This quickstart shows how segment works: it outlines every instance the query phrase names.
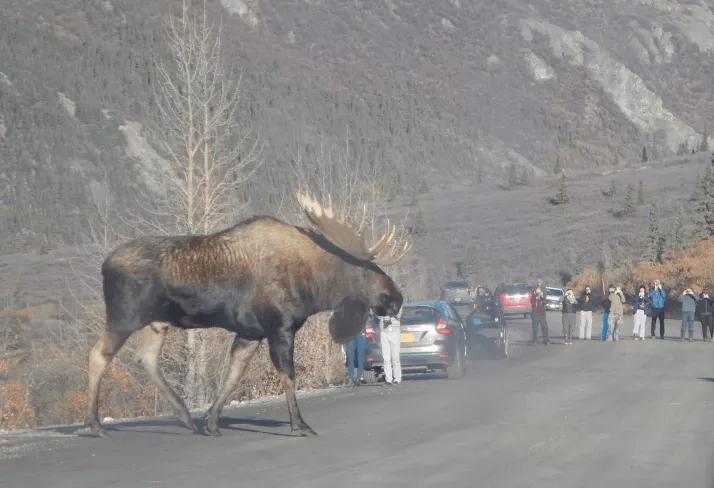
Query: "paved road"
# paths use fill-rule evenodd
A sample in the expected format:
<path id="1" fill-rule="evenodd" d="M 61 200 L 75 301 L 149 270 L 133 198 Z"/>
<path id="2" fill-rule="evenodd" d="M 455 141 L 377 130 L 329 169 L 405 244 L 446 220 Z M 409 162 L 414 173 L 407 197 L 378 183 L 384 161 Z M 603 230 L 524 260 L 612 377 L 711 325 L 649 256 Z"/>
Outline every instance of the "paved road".
<path id="1" fill-rule="evenodd" d="M 649 340 L 634 343 L 629 337 L 631 318 L 627 319 L 624 339 L 618 342 L 577 341 L 571 346 L 562 345 L 558 313 L 549 318 L 554 344 L 529 346 L 530 322 L 522 319 L 511 321 L 512 357 L 505 361 L 480 361 L 465 379 L 454 381 L 438 378 L 413 378 L 394 388 L 379 386 L 326 391 L 300 399 L 303 417 L 320 435 L 314 438 L 291 438 L 284 402 L 236 408 L 225 412 L 220 439 L 190 435 L 171 422 L 151 421 L 119 424 L 111 439 L 90 439 L 54 432 L 20 436 L 0 435 L 0 453 L 13 453 L 21 457 L 0 460 L 0 487 L 131 487 L 168 484 L 174 488 L 205 486 L 288 486 L 293 487 L 384 486 L 573 487 L 713 487 L 714 343 Z M 674 320 L 669 322 L 670 335 L 679 334 Z"/>

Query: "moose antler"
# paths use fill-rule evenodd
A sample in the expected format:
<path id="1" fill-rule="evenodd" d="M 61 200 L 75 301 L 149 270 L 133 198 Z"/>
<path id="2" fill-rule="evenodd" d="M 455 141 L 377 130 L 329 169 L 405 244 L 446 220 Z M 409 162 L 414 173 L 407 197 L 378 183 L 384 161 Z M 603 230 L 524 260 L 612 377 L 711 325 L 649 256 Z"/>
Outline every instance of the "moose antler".
<path id="1" fill-rule="evenodd" d="M 297 192 L 297 199 L 311 223 L 332 243 L 353 256 L 361 260 L 370 261 L 383 265 L 395 264 L 408 252 L 411 247 L 408 243 L 396 254 L 382 252 L 393 242 L 396 232 L 396 227 L 392 226 L 371 246 L 367 248 L 362 234 L 364 230 L 366 219 L 366 204 L 363 208 L 363 212 L 360 224 L 356 230 L 343 219 L 339 219 L 332 208 L 331 200 L 328 196 L 328 205 L 324 208 L 318 201 L 301 192 Z"/>

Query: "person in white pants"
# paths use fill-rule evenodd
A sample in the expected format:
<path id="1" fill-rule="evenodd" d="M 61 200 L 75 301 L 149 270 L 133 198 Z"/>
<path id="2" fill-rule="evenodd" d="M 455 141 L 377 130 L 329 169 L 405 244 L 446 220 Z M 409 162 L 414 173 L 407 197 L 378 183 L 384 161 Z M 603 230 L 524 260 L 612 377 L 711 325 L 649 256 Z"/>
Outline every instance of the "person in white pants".
<path id="1" fill-rule="evenodd" d="M 402 377 L 400 358 L 400 328 L 401 308 L 396 317 L 380 317 L 381 330 L 380 337 L 380 341 L 384 365 L 385 382 L 389 385 L 397 385 L 401 383 Z"/>
<path id="2" fill-rule="evenodd" d="M 634 323 L 633 330 L 633 340 L 645 340 L 645 326 L 647 317 L 646 312 L 650 298 L 645 295 L 646 289 L 645 285 L 639 285 L 638 293 L 633 300 L 633 319 Z"/>
<path id="3" fill-rule="evenodd" d="M 579 339 L 583 339 L 590 340 L 592 332 L 592 321 L 593 311 L 595 308 L 594 295 L 592 294 L 590 286 L 586 286 L 585 290 L 581 296 L 579 307 L 581 311 L 580 318 L 579 335 Z"/>

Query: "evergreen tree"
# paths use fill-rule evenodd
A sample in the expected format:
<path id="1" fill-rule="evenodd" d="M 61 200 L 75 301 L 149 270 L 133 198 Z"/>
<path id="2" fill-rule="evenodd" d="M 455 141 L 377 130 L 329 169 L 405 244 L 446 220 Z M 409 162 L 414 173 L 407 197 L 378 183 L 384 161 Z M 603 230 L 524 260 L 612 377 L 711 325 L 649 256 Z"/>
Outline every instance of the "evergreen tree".
<path id="1" fill-rule="evenodd" d="M 508 185 L 510 189 L 518 184 L 518 178 L 516 164 L 512 163 L 509 168 L 508 175 Z"/>
<path id="2" fill-rule="evenodd" d="M 648 156 L 647 151 L 645 146 L 643 146 L 642 151 L 642 162 L 647 162 L 648 160 Z"/>
<path id="3" fill-rule="evenodd" d="M 531 176 L 528 168 L 523 168 L 518 184 L 520 185 L 527 186 L 531 183 Z"/>
<path id="4" fill-rule="evenodd" d="M 687 143 L 682 141 L 679 145 L 676 155 L 681 156 L 689 153 L 689 148 Z"/>
<path id="5" fill-rule="evenodd" d="M 609 190 L 607 192 L 603 192 L 606 196 L 611 197 L 615 195 L 617 190 L 615 182 L 614 178 L 613 180 L 612 178 L 611 183 Z"/>
<path id="6" fill-rule="evenodd" d="M 714 234 L 714 179 L 711 166 L 707 166 L 701 184 L 701 190 L 697 200 L 694 203 L 694 213 L 692 220 L 695 225 L 693 233 L 694 237 L 698 240 L 704 239 Z"/>
<path id="7" fill-rule="evenodd" d="M 480 164 L 478 166 L 476 178 L 478 184 L 482 184 L 484 179 L 483 170 L 483 166 L 484 165 Z"/>
<path id="8" fill-rule="evenodd" d="M 415 221 L 411 229 L 411 234 L 417 237 L 422 237 L 428 235 L 428 230 L 426 226 L 424 217 L 423 210 L 419 207 L 416 214 Z"/>
<path id="9" fill-rule="evenodd" d="M 477 255 L 476 250 L 473 246 L 469 246 L 466 251 L 463 259 L 454 263 L 457 269 L 457 276 L 463 279 L 467 279 L 476 275 L 477 275 L 480 270 L 480 264 Z"/>
<path id="10" fill-rule="evenodd" d="M 554 174 L 560 174 L 563 170 L 563 169 L 559 154 L 556 154 L 556 159 L 553 170 Z"/>
<path id="11" fill-rule="evenodd" d="M 690 201 L 695 202 L 700 198 L 700 195 L 703 190 L 702 187 L 702 180 L 701 175 L 697 175 L 695 183 L 695 188 L 690 198 Z"/>
<path id="12" fill-rule="evenodd" d="M 569 193 L 567 185 L 567 180 L 565 174 L 562 174 L 559 182 L 556 194 L 555 201 L 556 205 L 564 205 L 570 203 L 572 199 L 571 195 Z"/>
<path id="13" fill-rule="evenodd" d="M 649 216 L 649 229 L 645 239 L 645 248 L 643 253 L 643 257 L 647 262 L 652 263 L 656 262 L 661 256 L 661 242 L 662 234 L 660 218 L 660 211 L 658 203 L 651 205 Z"/>
<path id="14" fill-rule="evenodd" d="M 699 148 L 701 152 L 709 152 L 708 139 L 706 132 L 702 135 L 702 140 Z"/>
<path id="15" fill-rule="evenodd" d="M 683 206 L 680 206 L 678 216 L 677 222 L 670 241 L 669 250 L 669 254 L 673 255 L 680 252 L 684 249 L 685 239 L 685 219 Z"/>
<path id="16" fill-rule="evenodd" d="M 637 205 L 639 206 L 644 204 L 643 182 L 641 179 L 639 183 L 639 184 L 637 200 Z"/>
<path id="17" fill-rule="evenodd" d="M 625 198 L 623 202 L 623 209 L 620 214 L 624 217 L 631 217 L 635 215 L 637 211 L 637 207 L 635 198 L 633 185 L 628 182 Z"/>

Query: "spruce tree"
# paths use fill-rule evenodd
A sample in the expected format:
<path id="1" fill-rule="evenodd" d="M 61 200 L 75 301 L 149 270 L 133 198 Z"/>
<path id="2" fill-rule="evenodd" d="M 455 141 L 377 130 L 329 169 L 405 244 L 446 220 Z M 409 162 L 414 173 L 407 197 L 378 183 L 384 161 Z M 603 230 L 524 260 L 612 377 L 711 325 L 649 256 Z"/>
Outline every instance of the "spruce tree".
<path id="1" fill-rule="evenodd" d="M 516 164 L 512 163 L 509 168 L 508 175 L 508 185 L 510 189 L 518 184 L 518 178 Z"/>
<path id="2" fill-rule="evenodd" d="M 701 152 L 709 152 L 708 139 L 706 132 L 705 132 L 702 137 L 702 141 L 699 148 Z"/>
<path id="3" fill-rule="evenodd" d="M 613 180 L 612 178 L 611 183 L 609 190 L 606 192 L 605 193 L 606 196 L 611 197 L 615 195 L 617 190 L 615 182 L 614 178 Z"/>
<path id="4" fill-rule="evenodd" d="M 556 154 L 556 159 L 555 164 L 553 170 L 554 174 L 560 174 L 563 170 L 562 164 L 560 159 L 559 154 Z"/>
<path id="5" fill-rule="evenodd" d="M 556 194 L 555 201 L 557 205 L 563 205 L 567 204 L 571 202 L 572 198 L 568 191 L 567 180 L 564 173 L 562 174 L 559 182 Z"/>
<path id="6" fill-rule="evenodd" d="M 473 246 L 469 246 L 466 251 L 463 259 L 455 263 L 457 270 L 457 275 L 461 278 L 466 279 L 475 276 L 480 270 L 480 264 L 478 259 L 476 250 Z"/>
<path id="7" fill-rule="evenodd" d="M 650 209 L 649 218 L 649 229 L 645 239 L 645 248 L 643 253 L 643 257 L 647 262 L 652 263 L 656 262 L 661 256 L 661 249 L 660 247 L 662 235 L 660 217 L 660 210 L 658 204 L 653 204 Z"/>
<path id="8" fill-rule="evenodd" d="M 639 183 L 637 202 L 638 207 L 639 206 L 644 204 L 643 182 L 641 179 Z"/>
<path id="9" fill-rule="evenodd" d="M 411 230 L 411 234 L 417 237 L 422 237 L 427 235 L 428 231 L 425 222 L 423 211 L 421 208 L 418 208 L 414 223 Z"/>
<path id="10" fill-rule="evenodd" d="M 701 184 L 701 189 L 698 200 L 694 202 L 694 213 L 692 220 L 695 225 L 693 233 L 694 237 L 698 240 L 705 239 L 714 234 L 714 179 L 711 166 L 707 166 Z"/>
<path id="11" fill-rule="evenodd" d="M 644 147 L 643 145 L 642 152 L 642 162 L 647 162 L 648 160 L 648 156 L 645 145 Z"/>
<path id="12" fill-rule="evenodd" d="M 669 254 L 673 255 L 680 252 L 684 249 L 685 237 L 685 219 L 683 206 L 680 206 L 676 225 L 674 231 L 672 232 L 672 236 L 669 247 Z"/>
<path id="13" fill-rule="evenodd" d="M 690 198 L 690 201 L 695 202 L 700 198 L 700 195 L 703 190 L 701 186 L 702 186 L 702 179 L 701 175 L 697 175 L 695 183 L 695 188 Z"/>
<path id="14" fill-rule="evenodd" d="M 628 182 L 625 198 L 623 202 L 623 209 L 621 213 L 622 217 L 631 217 L 636 215 L 637 207 L 635 198 L 634 193 L 634 189 L 632 184 Z"/>

